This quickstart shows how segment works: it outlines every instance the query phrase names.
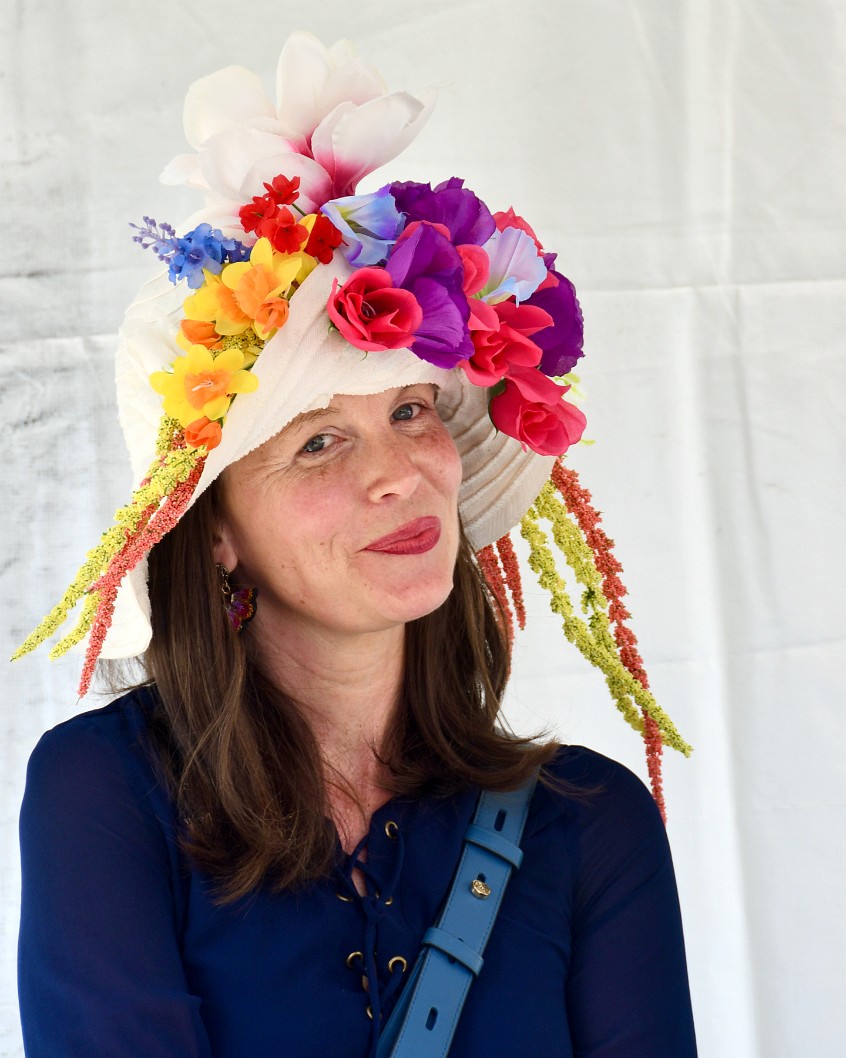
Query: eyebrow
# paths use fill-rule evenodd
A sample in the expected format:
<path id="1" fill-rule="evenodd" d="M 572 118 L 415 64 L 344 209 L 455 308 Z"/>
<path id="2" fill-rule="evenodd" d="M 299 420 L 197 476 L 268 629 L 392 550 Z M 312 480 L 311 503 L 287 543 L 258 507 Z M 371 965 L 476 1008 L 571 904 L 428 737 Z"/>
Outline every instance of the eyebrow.
<path id="1" fill-rule="evenodd" d="M 322 418 L 331 413 L 334 409 L 328 406 L 323 408 L 301 413 L 294 418 L 288 425 L 287 429 L 295 429 L 311 422 Z"/>

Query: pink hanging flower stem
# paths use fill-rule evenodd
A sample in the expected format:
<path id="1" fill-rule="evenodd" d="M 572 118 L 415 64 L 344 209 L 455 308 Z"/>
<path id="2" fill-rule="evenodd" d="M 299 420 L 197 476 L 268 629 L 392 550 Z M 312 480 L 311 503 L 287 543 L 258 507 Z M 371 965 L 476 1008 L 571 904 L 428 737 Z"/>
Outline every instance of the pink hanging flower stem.
<path id="1" fill-rule="evenodd" d="M 485 578 L 487 584 L 498 605 L 505 626 L 509 647 L 512 643 L 514 634 L 513 623 L 513 615 L 506 588 L 506 580 L 500 565 L 498 557 L 493 545 L 488 545 L 476 553 L 477 562 Z"/>
<path id="2" fill-rule="evenodd" d="M 522 631 L 525 627 L 526 613 L 519 564 L 510 535 L 506 534 L 495 542 L 504 572 L 504 581 L 510 593 L 518 626 Z"/>
<path id="3" fill-rule="evenodd" d="M 551 478 L 594 553 L 597 568 L 602 575 L 603 592 L 609 601 L 608 617 L 623 665 L 644 688 L 648 688 L 649 683 L 635 634 L 625 623 L 631 616 L 621 599 L 628 592 L 620 577 L 623 568 L 613 552 L 613 541 L 600 526 L 601 516 L 592 505 L 590 492 L 581 486 L 576 471 L 566 466 L 559 458 L 554 465 Z M 663 819 L 666 824 L 666 809 L 663 792 L 662 765 L 663 746 L 658 724 L 643 710 L 645 752 L 652 793 Z"/>

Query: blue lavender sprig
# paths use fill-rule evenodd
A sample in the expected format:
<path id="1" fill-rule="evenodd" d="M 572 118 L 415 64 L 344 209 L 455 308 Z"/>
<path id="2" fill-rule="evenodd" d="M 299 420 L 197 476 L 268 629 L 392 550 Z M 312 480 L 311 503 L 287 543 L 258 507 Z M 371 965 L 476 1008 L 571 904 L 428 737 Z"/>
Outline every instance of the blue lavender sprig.
<path id="1" fill-rule="evenodd" d="M 175 229 L 167 223 L 158 224 L 152 217 L 143 216 L 143 226 L 130 223 L 130 227 L 136 229 L 140 234 L 132 237 L 132 241 L 136 242 L 145 249 L 151 248 L 161 261 L 168 262 L 172 256 L 179 249 Z"/>
<path id="2" fill-rule="evenodd" d="M 130 225 L 141 233 L 132 239 L 144 248 L 152 248 L 161 261 L 168 263 L 169 278 L 174 284 L 184 278 L 192 289 L 199 289 L 204 281 L 204 271 L 217 275 L 226 264 L 246 261 L 249 257 L 250 249 L 237 240 L 224 237 L 220 229 L 212 229 L 208 223 L 202 223 L 182 237 L 176 237 L 175 229 L 167 224 L 158 225 L 153 218 L 143 217 L 145 227 L 134 224 Z"/>

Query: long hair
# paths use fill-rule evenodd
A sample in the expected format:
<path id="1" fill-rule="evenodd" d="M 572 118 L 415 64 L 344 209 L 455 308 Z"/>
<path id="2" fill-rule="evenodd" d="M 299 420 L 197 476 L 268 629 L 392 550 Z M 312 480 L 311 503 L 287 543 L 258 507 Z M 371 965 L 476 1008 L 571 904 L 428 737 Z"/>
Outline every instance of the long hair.
<path id="1" fill-rule="evenodd" d="M 146 673 L 156 686 L 157 707 L 150 723 L 158 765 L 174 799 L 182 825 L 179 844 L 192 862 L 216 880 L 221 903 L 239 899 L 263 883 L 277 890 L 299 887 L 330 872 L 337 849 L 328 804 L 326 770 L 315 735 L 296 703 L 263 674 L 250 626 L 239 634 L 233 631 L 223 608 L 213 550 L 215 528 L 221 515 L 219 488 L 214 483 L 149 555 L 149 576 L 153 637 L 145 658 Z M 407 624 L 400 704 L 378 750 L 394 794 L 448 795 L 471 786 L 498 790 L 515 788 L 554 755 L 555 748 L 504 731 L 498 714 L 509 669 L 509 650 L 494 603 L 462 532 L 451 594 L 435 612 Z"/>

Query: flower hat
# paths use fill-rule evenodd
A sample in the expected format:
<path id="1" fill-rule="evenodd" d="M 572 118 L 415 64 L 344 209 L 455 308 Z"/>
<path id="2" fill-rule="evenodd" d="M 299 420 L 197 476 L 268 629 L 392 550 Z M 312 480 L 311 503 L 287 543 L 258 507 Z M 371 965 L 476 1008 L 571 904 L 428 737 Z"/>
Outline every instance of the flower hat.
<path id="1" fill-rule="evenodd" d="M 478 561 L 508 625 L 525 620 L 517 559 L 508 532 L 518 525 L 530 548 L 530 564 L 563 621 L 565 634 L 605 674 L 614 702 L 645 739 L 654 793 L 660 802 L 661 745 L 690 751 L 651 694 L 624 605 L 620 568 L 587 493 L 560 457 L 583 436 L 585 416 L 572 399 L 573 370 L 583 354 L 582 317 L 574 288 L 528 223 L 510 208 L 494 212 L 457 177 L 441 183 L 391 182 L 368 194 L 355 194 L 360 179 L 391 160 L 415 137 L 432 110 L 433 98 L 390 91 L 346 41 L 327 48 L 309 33 L 294 33 L 283 47 L 277 70 L 277 106 L 268 99 L 257 75 L 233 66 L 192 84 L 185 101 L 184 128 L 193 152 L 174 159 L 162 173 L 163 182 L 201 191 L 204 205 L 180 230 L 145 216 L 133 238 L 167 266 L 140 290 L 121 327 L 116 368 L 119 413 L 137 484 L 129 503 L 120 509 L 61 600 L 15 654 L 19 657 L 53 634 L 79 602 L 83 606 L 75 628 L 52 649 L 53 657 L 84 640 L 87 646 L 80 693 L 87 691 L 97 659 L 143 654 L 151 635 L 145 557 L 217 475 L 304 412 L 327 406 L 334 394 L 360 395 L 423 382 L 439 386 L 439 407 L 463 461 L 460 513 Z M 550 550 L 544 519 L 582 589 L 581 614 L 571 602 Z"/>

